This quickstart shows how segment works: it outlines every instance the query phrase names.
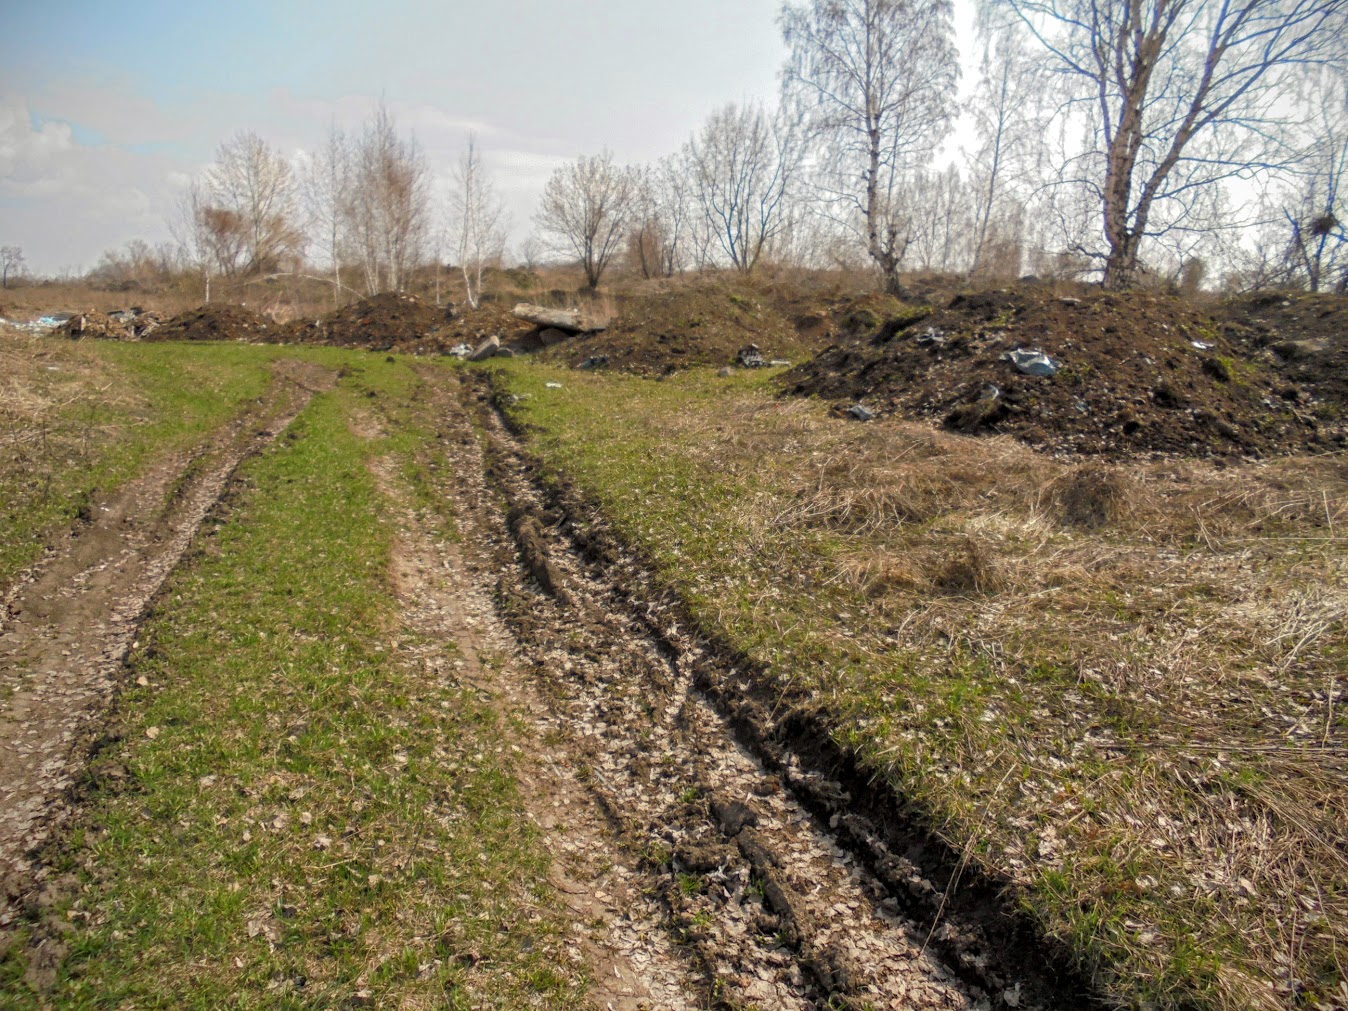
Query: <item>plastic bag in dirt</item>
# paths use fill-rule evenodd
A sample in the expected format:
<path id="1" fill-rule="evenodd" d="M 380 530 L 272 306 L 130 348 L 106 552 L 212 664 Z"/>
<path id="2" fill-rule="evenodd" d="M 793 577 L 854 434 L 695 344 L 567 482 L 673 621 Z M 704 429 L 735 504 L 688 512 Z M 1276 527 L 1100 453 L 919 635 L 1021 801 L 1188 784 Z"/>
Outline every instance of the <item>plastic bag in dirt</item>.
<path id="1" fill-rule="evenodd" d="M 846 410 L 847 414 L 859 421 L 866 421 L 873 420 L 877 415 L 873 411 L 861 404 L 856 404 Z"/>
<path id="2" fill-rule="evenodd" d="M 1004 359 L 1011 362 L 1020 372 L 1029 375 L 1043 377 L 1052 377 L 1061 369 L 1062 363 L 1039 350 L 1017 349 L 1004 354 Z"/>

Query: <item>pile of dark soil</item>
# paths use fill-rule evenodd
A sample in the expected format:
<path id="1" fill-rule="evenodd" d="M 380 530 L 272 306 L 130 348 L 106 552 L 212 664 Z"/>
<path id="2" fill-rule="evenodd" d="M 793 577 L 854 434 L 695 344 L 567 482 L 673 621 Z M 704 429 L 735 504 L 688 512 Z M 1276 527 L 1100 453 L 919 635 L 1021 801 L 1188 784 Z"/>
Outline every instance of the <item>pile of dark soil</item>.
<path id="1" fill-rule="evenodd" d="M 686 367 L 735 365 L 739 351 L 752 343 L 766 359 L 796 359 L 814 352 L 820 346 L 801 337 L 791 323 L 766 300 L 748 290 L 718 282 L 694 282 L 630 296 L 624 300 L 620 312 L 605 331 L 581 335 L 540 352 L 539 359 L 577 365 L 596 357 L 606 358 L 610 368 L 643 375 L 662 375 Z"/>
<path id="2" fill-rule="evenodd" d="M 1043 289 L 1026 287 L 957 296 L 943 308 L 892 317 L 835 345 L 784 376 L 790 392 L 838 400 L 842 408 L 859 401 L 874 411 L 935 420 L 947 428 L 971 434 L 1008 433 L 1036 447 L 1054 451 L 1125 456 L 1151 455 L 1244 456 L 1343 446 L 1345 432 L 1328 406 L 1231 342 L 1213 316 L 1177 299 L 1142 293 L 1095 293 L 1063 298 Z M 1017 349 L 1042 351 L 1061 364 L 1055 376 L 1024 375 L 1005 355 Z"/>
<path id="3" fill-rule="evenodd" d="M 1333 294 L 1265 293 L 1253 297 L 1228 302 L 1221 307 L 1219 318 L 1226 336 L 1251 354 L 1262 358 L 1290 383 L 1301 385 L 1340 412 L 1348 408 L 1348 297 Z"/>
<path id="4" fill-rule="evenodd" d="M 277 331 L 277 339 L 286 342 L 312 343 L 377 350 L 422 351 L 439 352 L 438 332 L 452 319 L 453 306 L 435 307 L 414 296 L 393 292 L 384 292 L 333 311 L 315 320 L 296 320 Z"/>
<path id="5" fill-rule="evenodd" d="M 517 348 L 522 351 L 533 350 L 542 344 L 535 339 L 538 329 L 535 325 L 513 316 L 513 301 L 502 303 L 484 301 L 476 309 L 465 307 L 436 335 L 449 346 L 464 343 L 474 347 L 492 336 L 498 337 L 502 344 Z"/>
<path id="6" fill-rule="evenodd" d="M 243 306 L 225 303 L 209 303 L 198 308 L 186 311 L 172 318 L 146 335 L 145 339 L 160 341 L 229 341 L 262 342 L 273 339 L 274 325 L 264 317 Z"/>

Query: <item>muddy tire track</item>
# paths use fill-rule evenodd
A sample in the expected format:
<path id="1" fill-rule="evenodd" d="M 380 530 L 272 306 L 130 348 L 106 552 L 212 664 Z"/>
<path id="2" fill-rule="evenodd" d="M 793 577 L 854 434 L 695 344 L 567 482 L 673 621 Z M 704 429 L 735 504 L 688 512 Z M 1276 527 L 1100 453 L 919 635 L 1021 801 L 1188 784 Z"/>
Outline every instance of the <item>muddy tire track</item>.
<path id="1" fill-rule="evenodd" d="M 687 962 L 663 929 L 663 909 L 646 893 L 642 874 L 626 865 L 614 842 L 605 814 L 568 766 L 558 763 L 555 756 L 538 754 L 532 743 L 535 736 L 514 734 L 520 759 L 514 770 L 529 819 L 540 832 L 552 857 L 548 878 L 572 925 L 567 941 L 568 956 L 591 971 L 591 1003 L 605 1011 L 692 1011 L 699 1006 L 686 996 L 696 992 Z M 550 709 L 521 671 L 516 640 L 497 616 L 492 597 L 493 578 L 483 579 L 483 568 L 470 566 L 460 545 L 443 531 L 443 524 L 411 506 L 412 497 L 391 458 L 380 458 L 370 465 L 382 493 L 393 506 L 389 517 L 397 524 L 391 562 L 393 582 L 406 626 L 440 647 L 429 663 L 444 676 L 476 690 L 502 714 L 504 727 L 539 726 Z M 482 536 L 474 517 L 455 512 L 455 523 L 475 542 Z"/>
<path id="2" fill-rule="evenodd" d="M 220 500 L 241 462 L 279 437 L 318 390 L 332 387 L 336 377 L 326 369 L 284 360 L 275 366 L 277 378 L 256 405 L 209 438 L 197 451 L 163 460 L 94 507 L 90 521 L 76 528 L 7 592 L 0 623 L 0 934 L 13 925 L 47 873 L 32 856 L 57 830 L 71 809 L 70 796 L 88 757 L 119 732 L 98 725 L 116 688 L 119 673 L 150 602 L 186 552 L 211 508 Z"/>
<path id="3" fill-rule="evenodd" d="M 474 518 L 479 530 L 469 541 L 494 553 L 497 607 L 548 710 L 531 715 L 553 761 L 571 767 L 606 813 L 620 848 L 645 877 L 647 890 L 661 897 L 670 929 L 700 967 L 702 999 L 715 1006 L 919 1008 L 1079 1007 L 1085 1002 L 1078 986 L 1063 984 L 1049 971 L 999 957 L 982 924 L 955 913 L 934 933 L 930 917 L 943 891 L 905 852 L 895 852 L 845 785 L 815 765 L 815 755 L 786 747 L 777 731 L 790 722 L 753 709 L 752 679 L 690 628 L 675 605 L 661 597 L 635 559 L 601 533 L 601 523 L 565 486 L 541 481 L 541 469 L 507 430 L 482 381 L 464 378 L 464 406 L 447 412 L 444 443 L 461 479 L 459 511 Z"/>

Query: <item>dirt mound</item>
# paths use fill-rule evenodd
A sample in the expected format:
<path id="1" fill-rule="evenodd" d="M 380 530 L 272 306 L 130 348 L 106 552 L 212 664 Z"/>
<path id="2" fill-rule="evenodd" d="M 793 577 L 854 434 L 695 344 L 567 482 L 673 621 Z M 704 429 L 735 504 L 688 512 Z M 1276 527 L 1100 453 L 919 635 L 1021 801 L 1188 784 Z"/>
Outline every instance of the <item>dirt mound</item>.
<path id="1" fill-rule="evenodd" d="M 1301 385 L 1340 413 L 1348 407 L 1348 298 L 1335 294 L 1265 293 L 1223 304 L 1218 314 L 1225 333 L 1233 342 L 1267 362 L 1288 382 Z"/>
<path id="2" fill-rule="evenodd" d="M 437 333 L 437 337 L 448 346 L 464 343 L 474 347 L 492 336 L 497 336 L 503 344 L 524 351 L 531 351 L 543 345 L 536 338 L 539 327 L 513 316 L 513 301 L 508 304 L 484 301 L 478 308 L 465 307 Z"/>
<path id="3" fill-rule="evenodd" d="M 101 339 L 124 340 L 155 339 L 150 335 L 157 331 L 161 324 L 162 317 L 159 313 L 130 309 L 107 314 L 97 311 L 75 314 L 57 327 L 55 333 L 73 339 Z"/>
<path id="4" fill-rule="evenodd" d="M 280 340 L 364 348 L 380 351 L 438 349 L 440 343 L 434 337 L 449 321 L 453 312 L 453 306 L 435 307 L 414 296 L 393 292 L 383 292 L 331 312 L 315 320 L 293 322 L 279 331 Z"/>
<path id="5" fill-rule="evenodd" d="M 717 281 L 687 284 L 629 297 L 606 331 L 579 336 L 540 353 L 540 359 L 577 365 L 593 358 L 606 358 L 608 367 L 643 375 L 659 375 L 690 366 L 735 365 L 740 350 L 755 344 L 765 359 L 797 359 L 818 349 L 799 336 L 793 325 L 765 299 L 746 290 Z"/>
<path id="6" fill-rule="evenodd" d="M 264 317 L 243 306 L 225 303 L 209 303 L 198 308 L 186 311 L 172 318 L 147 335 L 147 339 L 159 341 L 237 341 L 255 342 L 270 340 L 274 326 Z"/>
<path id="7" fill-rule="evenodd" d="M 1062 298 L 1044 290 L 1023 288 L 958 295 L 942 309 L 906 312 L 844 340 L 785 376 L 789 391 L 843 401 L 841 408 L 859 400 L 874 411 L 927 418 L 964 433 L 1009 433 L 1034 446 L 1048 450 L 1121 456 L 1168 454 L 1228 456 L 1253 455 L 1344 445 L 1344 431 L 1311 395 L 1232 343 L 1212 316 L 1178 300 L 1144 293 L 1097 293 Z M 1017 352 L 1042 351 L 1048 360 L 1020 356 L 1020 365 L 1009 359 Z"/>

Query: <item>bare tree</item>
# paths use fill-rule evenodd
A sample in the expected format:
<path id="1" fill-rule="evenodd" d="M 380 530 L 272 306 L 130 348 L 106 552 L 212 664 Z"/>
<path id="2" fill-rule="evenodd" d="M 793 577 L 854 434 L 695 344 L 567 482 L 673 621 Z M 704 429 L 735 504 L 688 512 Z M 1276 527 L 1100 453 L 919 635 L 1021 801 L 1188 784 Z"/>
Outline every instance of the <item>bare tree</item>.
<path id="1" fill-rule="evenodd" d="M 334 306 L 339 305 L 343 286 L 341 278 L 342 258 L 349 254 L 348 226 L 351 216 L 352 159 L 349 144 L 343 132 L 334 125 L 330 128 L 324 144 L 307 163 L 301 182 L 301 187 L 311 243 L 328 262 L 332 273 Z"/>
<path id="2" fill-rule="evenodd" d="M 89 283 L 112 290 L 131 290 L 143 288 L 155 283 L 169 280 L 177 265 L 172 246 L 151 247 L 149 243 L 141 239 L 132 239 L 119 249 L 111 249 L 104 252 L 98 263 L 85 278 Z"/>
<path id="3" fill-rule="evenodd" d="M 1044 154 L 1046 75 L 1029 53 L 1023 28 L 1018 22 L 997 23 L 986 8 L 979 24 L 984 43 L 979 79 L 971 111 L 980 142 L 970 162 L 974 219 L 970 273 L 985 272 L 990 257 L 1005 262 L 1007 235 L 1018 232 L 1019 218 L 1023 207 L 1025 183 L 1034 177 Z"/>
<path id="4" fill-rule="evenodd" d="M 459 263 L 464 280 L 467 301 L 474 309 L 479 306 L 484 268 L 500 260 L 505 246 L 505 236 L 502 224 L 505 212 L 504 203 L 496 196 L 492 182 L 481 162 L 474 135 L 470 133 L 467 149 L 456 168 L 451 200 Z"/>
<path id="5" fill-rule="evenodd" d="M 1068 80 L 1071 96 L 1064 114 L 1087 117 L 1093 134 L 1075 174 L 1099 204 L 1105 249 L 1091 252 L 1102 264 L 1105 287 L 1123 289 L 1135 281 L 1142 243 L 1174 229 L 1207 227 L 1202 218 L 1204 191 L 1215 184 L 1282 163 L 1290 153 L 1284 142 L 1285 112 L 1279 107 L 1293 73 L 1340 53 L 1346 0 L 991 0 L 1013 11 L 1042 45 L 1057 72 Z"/>
<path id="6" fill-rule="evenodd" d="M 678 154 L 664 158 L 653 166 L 633 170 L 638 181 L 633 216 L 634 225 L 628 239 L 628 257 L 632 268 L 646 278 L 675 275 L 684 269 L 687 258 L 692 219 L 694 215 L 692 188 L 684 158 Z"/>
<path id="7" fill-rule="evenodd" d="M 854 220 L 859 219 L 864 245 L 891 293 L 902 293 L 899 272 L 909 240 L 899 200 L 904 175 L 917 157 L 932 150 L 948 128 L 957 75 L 957 54 L 953 45 L 950 0 L 814 0 L 807 4 L 785 3 L 779 19 L 790 54 L 784 78 L 787 94 L 803 100 L 809 110 L 811 124 L 822 138 L 820 167 L 826 196 L 850 210 Z"/>
<path id="8" fill-rule="evenodd" d="M 732 103 L 714 112 L 685 148 L 693 191 L 707 228 L 732 266 L 741 273 L 751 273 L 763 255 L 783 233 L 790 218 L 790 202 L 801 157 L 801 146 L 792 123 L 784 116 L 772 117 L 759 105 L 738 106 Z"/>
<path id="9" fill-rule="evenodd" d="M 168 222 L 169 228 L 182 251 L 183 258 L 202 278 L 204 292 L 203 302 L 210 303 L 213 277 L 237 273 L 246 240 L 246 232 L 241 218 L 232 211 L 214 206 L 201 184 L 194 182 L 182 196 Z"/>
<path id="10" fill-rule="evenodd" d="M 958 166 L 952 164 L 943 170 L 919 171 L 913 174 L 904 186 L 904 218 L 907 232 L 911 240 L 909 256 L 920 267 L 939 272 L 952 272 L 964 269 L 971 260 L 971 237 L 975 227 L 974 209 L 976 200 Z"/>
<path id="11" fill-rule="evenodd" d="M 430 227 L 429 180 L 424 157 L 414 138 L 401 138 L 389 110 L 381 105 L 355 142 L 353 153 L 351 197 L 348 219 L 349 232 L 364 272 L 367 293 L 373 294 L 383 290 L 400 290 L 423 255 Z"/>
<path id="12" fill-rule="evenodd" d="M 241 231 L 242 245 L 238 262 L 225 268 L 226 273 L 254 274 L 278 270 L 285 264 L 298 262 L 303 251 L 304 238 L 296 223 L 296 194 L 294 178 L 289 164 L 254 133 L 244 132 L 219 146 L 216 162 L 203 174 L 202 189 L 208 202 L 207 212 L 225 218 Z"/>
<path id="13" fill-rule="evenodd" d="M 640 187 L 638 174 L 628 167 L 616 165 L 608 151 L 596 156 L 584 157 L 555 171 L 546 185 L 535 221 L 541 231 L 551 239 L 555 248 L 575 255 L 585 274 L 589 290 L 595 290 L 614 255 L 621 249 L 637 210 Z"/>
<path id="14" fill-rule="evenodd" d="M 1348 89 L 1344 75 L 1327 71 L 1313 78 L 1311 95 L 1315 110 L 1310 146 L 1298 164 L 1282 214 L 1291 230 L 1285 258 L 1290 279 L 1305 285 L 1313 293 L 1330 284 L 1339 295 L 1348 292 L 1348 225 L 1344 222 L 1348 211 Z"/>
<path id="15" fill-rule="evenodd" d="M 14 245 L 0 246 L 0 288 L 7 288 L 10 276 L 17 276 L 23 272 L 25 260 L 21 247 Z"/>

